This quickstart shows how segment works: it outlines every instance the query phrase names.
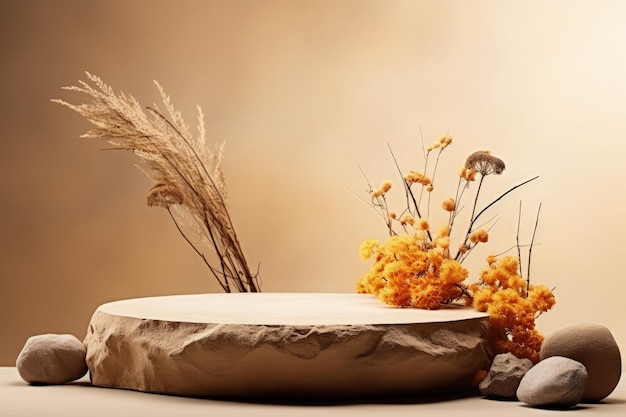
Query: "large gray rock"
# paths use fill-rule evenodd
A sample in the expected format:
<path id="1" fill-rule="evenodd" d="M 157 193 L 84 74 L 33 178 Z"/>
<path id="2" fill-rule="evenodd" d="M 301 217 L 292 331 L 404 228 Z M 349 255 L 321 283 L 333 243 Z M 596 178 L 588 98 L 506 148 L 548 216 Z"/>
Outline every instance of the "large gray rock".
<path id="1" fill-rule="evenodd" d="M 578 361 L 584 365 L 589 375 L 589 382 L 582 401 L 587 402 L 597 402 L 608 396 L 616 388 L 621 376 L 621 357 L 619 348 L 609 329 L 602 325 L 585 323 L 579 323 L 564 328 L 547 337 L 544 341 L 540 353 L 540 358 L 544 359 L 554 356 L 563 356 Z"/>
<path id="2" fill-rule="evenodd" d="M 554 356 L 541 361 L 527 372 L 522 379 L 517 390 L 517 396 L 520 401 L 535 407 L 571 408 L 582 400 L 588 381 L 588 374 L 585 368 L 581 363 L 568 358 Z"/>
<path id="3" fill-rule="evenodd" d="M 243 397 L 336 398 L 433 394 L 470 390 L 474 373 L 489 366 L 491 359 L 487 316 L 466 308 L 431 311 L 393 308 L 366 294 L 214 294 L 162 297 L 121 301 L 100 306 L 91 319 L 86 338 L 87 358 L 93 385 L 176 395 L 233 398 Z"/>
<path id="4" fill-rule="evenodd" d="M 505 353 L 496 355 L 486 378 L 480 383 L 479 388 L 482 394 L 487 397 L 494 398 L 514 399 L 521 380 L 528 370 L 533 367 L 533 362 L 527 358 L 519 359 L 511 353 Z"/>
<path id="5" fill-rule="evenodd" d="M 26 382 L 33 384 L 60 384 L 79 379 L 87 373 L 86 357 L 86 350 L 82 342 L 72 335 L 66 334 L 45 334 L 30 337 L 25 344 L 16 361 L 16 367 L 19 374 Z"/>

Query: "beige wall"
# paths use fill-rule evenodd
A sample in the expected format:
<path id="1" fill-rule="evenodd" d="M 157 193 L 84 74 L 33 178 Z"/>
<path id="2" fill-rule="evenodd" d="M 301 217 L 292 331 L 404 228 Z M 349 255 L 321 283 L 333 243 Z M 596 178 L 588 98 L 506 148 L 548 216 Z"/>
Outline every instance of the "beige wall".
<path id="1" fill-rule="evenodd" d="M 558 305 L 537 323 L 545 334 L 571 322 L 590 321 L 608 325 L 622 347 L 626 346 L 623 299 L 626 292 L 626 275 L 623 270 L 625 229 L 624 212 L 626 133 L 626 3 L 619 1 L 440 1 L 42 1 L 0 1 L 0 90 L 1 94 L 0 213 L 0 365 L 11 365 L 28 335 L 49 332 L 70 332 L 82 337 L 92 312 L 100 303 L 129 297 L 219 291 L 203 266 L 178 235 L 165 212 L 145 207 L 144 195 L 151 183 L 135 168 L 133 155 L 97 151 L 103 146 L 76 138 L 89 126 L 75 114 L 48 101 L 53 97 L 82 100 L 58 88 L 76 82 L 87 69 L 148 105 L 157 98 L 151 82 L 158 79 L 191 121 L 196 102 L 206 110 L 209 137 L 227 141 L 226 167 L 235 222 L 250 262 L 261 262 L 264 291 L 353 291 L 355 281 L 369 266 L 356 255 L 361 239 L 385 236 L 383 225 L 372 211 L 348 190 L 364 188 L 359 165 L 374 183 L 396 174 L 385 146 L 389 141 L 404 168 L 420 168 L 420 130 L 427 142 L 448 131 L 456 138 L 439 169 L 453 173 L 472 150 L 489 149 L 507 161 L 506 174 L 489 182 L 486 192 L 495 194 L 532 175 L 539 174 L 541 179 L 512 196 L 493 212 L 502 216 L 492 235 L 493 252 L 513 245 L 519 199 L 524 199 L 523 238 L 529 239 L 537 205 L 543 203 L 537 246 L 533 256 L 532 278 L 556 289 Z M 468 264 L 476 275 L 484 254 L 478 254 Z M 438 200 L 452 193 L 442 187 Z"/>

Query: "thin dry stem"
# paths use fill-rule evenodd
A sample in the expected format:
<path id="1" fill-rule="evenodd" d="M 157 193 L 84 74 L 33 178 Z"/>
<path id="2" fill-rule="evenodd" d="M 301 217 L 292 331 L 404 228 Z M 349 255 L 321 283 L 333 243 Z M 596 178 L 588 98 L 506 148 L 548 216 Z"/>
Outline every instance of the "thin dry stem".
<path id="1" fill-rule="evenodd" d="M 529 291 L 530 281 L 530 275 L 531 259 L 536 233 L 538 226 L 540 216 L 541 204 L 540 202 L 537 212 L 537 214 L 536 219 L 529 249 L 528 254 L 527 280 L 527 292 Z"/>
<path id="2" fill-rule="evenodd" d="M 520 239 L 519 241 L 520 229 L 521 220 L 522 208 L 522 203 L 520 199 L 518 215 L 518 220 L 516 236 L 516 242 L 518 258 L 519 268 L 519 273 L 523 278 L 523 273 L 521 254 Z"/>

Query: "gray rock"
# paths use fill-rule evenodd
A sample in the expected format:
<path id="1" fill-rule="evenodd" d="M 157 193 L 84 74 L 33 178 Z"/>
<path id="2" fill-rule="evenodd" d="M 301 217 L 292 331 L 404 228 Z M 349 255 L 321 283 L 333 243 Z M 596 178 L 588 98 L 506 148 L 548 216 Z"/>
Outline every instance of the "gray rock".
<path id="1" fill-rule="evenodd" d="M 79 379 L 87 373 L 86 357 L 86 350 L 82 342 L 72 335 L 66 334 L 44 334 L 30 337 L 25 344 L 16 361 L 17 371 L 24 381 L 33 384 L 60 384 Z"/>
<path id="2" fill-rule="evenodd" d="M 514 399 L 521 380 L 528 370 L 533 367 L 533 362 L 528 359 L 520 359 L 510 353 L 496 355 L 490 368 L 488 375 L 479 385 L 480 392 L 486 397 L 497 398 Z"/>
<path id="3" fill-rule="evenodd" d="M 573 407 L 581 401 L 585 392 L 588 381 L 588 374 L 585 368 L 581 363 L 568 358 L 553 356 L 540 362 L 528 371 L 521 381 L 517 391 L 517 396 L 519 400 L 533 407 L 568 408 Z"/>
<path id="4" fill-rule="evenodd" d="M 616 388 L 621 376 L 621 357 L 619 348 L 609 329 L 601 325 L 584 323 L 579 323 L 564 328 L 547 337 L 544 341 L 540 353 L 540 359 L 556 356 L 563 356 L 578 361 L 585 366 L 589 375 L 589 382 L 582 400 L 584 402 L 597 402 L 608 396 Z"/>

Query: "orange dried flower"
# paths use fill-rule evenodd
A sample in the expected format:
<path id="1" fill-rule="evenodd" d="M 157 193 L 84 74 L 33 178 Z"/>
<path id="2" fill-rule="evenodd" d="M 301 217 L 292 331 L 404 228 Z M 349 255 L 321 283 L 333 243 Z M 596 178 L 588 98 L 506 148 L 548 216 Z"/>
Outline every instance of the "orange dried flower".
<path id="1" fill-rule="evenodd" d="M 543 336 L 535 330 L 535 320 L 538 315 L 550 309 L 554 304 L 554 297 L 551 291 L 543 286 L 531 286 L 527 295 L 526 290 L 527 281 L 520 276 L 518 270 L 519 264 L 517 258 L 506 256 L 498 261 L 493 256 L 489 256 L 487 260 L 490 265 L 481 272 L 481 281 L 475 285 L 471 285 L 469 289 L 472 293 L 474 307 L 481 311 L 486 311 L 490 316 L 490 327 L 495 338 L 493 344 L 495 353 L 510 352 L 521 358 L 527 358 L 537 362 Z"/>

